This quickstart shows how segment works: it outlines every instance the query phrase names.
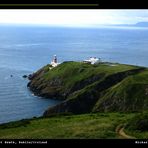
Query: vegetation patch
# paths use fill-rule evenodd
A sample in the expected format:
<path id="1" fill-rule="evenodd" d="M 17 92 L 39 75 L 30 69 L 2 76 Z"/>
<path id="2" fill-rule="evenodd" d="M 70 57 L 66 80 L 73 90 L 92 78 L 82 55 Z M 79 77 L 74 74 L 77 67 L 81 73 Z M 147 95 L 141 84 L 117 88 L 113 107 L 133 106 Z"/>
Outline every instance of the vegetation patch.
<path id="1" fill-rule="evenodd" d="M 16 121 L 3 124 L 0 124 L 0 129 L 4 129 L 15 128 L 23 126 L 23 127 L 27 127 L 28 124 L 30 124 L 30 120 L 28 119 L 22 119 L 22 120 L 15 122 Z"/>
<path id="2" fill-rule="evenodd" d="M 126 126 L 126 129 L 131 130 L 137 130 L 141 132 L 148 132 L 148 111 L 144 111 L 146 112 L 138 113 L 130 120 Z"/>
<path id="3" fill-rule="evenodd" d="M 116 113 L 90 113 L 92 114 L 72 115 L 64 115 L 56 116 L 45 118 L 40 118 L 32 119 L 28 120 L 30 124 L 20 125 L 20 121 L 14 122 L 11 122 L 7 124 L 2 124 L 4 125 L 2 126 L 6 128 L 0 128 L 0 139 L 111 139 L 120 138 L 117 134 L 115 130 L 118 125 L 124 123 L 128 120 L 134 116 L 134 113 L 130 114 Z M 13 127 L 8 127 L 8 125 L 10 125 L 13 123 Z"/>

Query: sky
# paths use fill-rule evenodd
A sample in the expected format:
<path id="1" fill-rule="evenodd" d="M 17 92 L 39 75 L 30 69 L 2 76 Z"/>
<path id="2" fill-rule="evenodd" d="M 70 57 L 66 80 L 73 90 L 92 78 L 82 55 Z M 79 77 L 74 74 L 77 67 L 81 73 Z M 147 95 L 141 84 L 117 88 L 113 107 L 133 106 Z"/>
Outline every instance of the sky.
<path id="1" fill-rule="evenodd" d="M 95 9 L 64 9 L 31 9 L 2 9 L 0 11 L 0 24 L 6 24 L 4 23 L 11 24 L 28 24 L 35 25 L 33 24 L 40 25 L 63 26 L 68 26 L 77 27 L 81 26 L 82 27 L 95 26 L 103 24 L 107 25 L 112 24 L 135 24 L 135 23 L 143 21 L 148 22 L 148 10 L 146 9 Z"/>

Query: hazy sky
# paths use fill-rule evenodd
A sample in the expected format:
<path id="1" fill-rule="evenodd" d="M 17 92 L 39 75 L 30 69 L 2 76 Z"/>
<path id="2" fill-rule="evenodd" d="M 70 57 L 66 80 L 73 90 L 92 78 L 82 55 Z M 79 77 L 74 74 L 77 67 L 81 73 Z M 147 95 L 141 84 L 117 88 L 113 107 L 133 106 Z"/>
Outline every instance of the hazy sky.
<path id="1" fill-rule="evenodd" d="M 67 26 L 94 26 L 101 24 L 132 24 L 136 23 L 140 21 L 148 21 L 148 10 L 144 9 L 128 9 L 130 10 L 124 9 L 115 9 L 117 10 L 109 9 L 99 9 L 101 10 L 85 9 L 81 10 L 81 9 L 54 9 L 36 9 L 32 10 L 28 9 L 20 9 L 16 10 L 12 9 L 3 9 L 5 10 L 0 10 L 0 23 L 5 23 L 34 24 L 41 24 Z"/>

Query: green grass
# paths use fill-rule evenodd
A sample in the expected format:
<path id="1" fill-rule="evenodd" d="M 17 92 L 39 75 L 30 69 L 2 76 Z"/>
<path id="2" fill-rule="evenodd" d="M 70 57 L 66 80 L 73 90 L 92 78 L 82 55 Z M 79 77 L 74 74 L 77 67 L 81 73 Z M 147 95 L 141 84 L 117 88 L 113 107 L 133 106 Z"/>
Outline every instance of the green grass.
<path id="1" fill-rule="evenodd" d="M 100 76 L 100 80 L 101 80 L 106 76 L 113 73 L 124 71 L 132 69 L 135 69 L 135 67 L 133 66 L 118 64 L 116 65 L 118 66 L 111 66 L 103 64 L 93 65 L 80 62 L 65 62 L 52 69 L 48 68 L 52 65 L 47 65 L 42 68 L 35 73 L 36 75 L 33 79 L 31 83 L 31 85 L 36 87 L 36 89 L 41 90 L 42 95 L 43 94 L 58 93 L 62 94 L 63 93 L 70 93 L 75 88 L 79 85 L 79 86 L 83 83 L 84 86 L 80 86 L 82 87 L 80 89 L 84 87 L 86 84 L 86 82 L 84 81 L 88 80 L 87 83 L 92 83 L 94 82 L 89 82 L 89 78 L 90 79 L 93 77 Z M 55 86 L 51 85 L 47 82 L 52 82 Z"/>
<path id="2" fill-rule="evenodd" d="M 125 128 L 126 133 L 130 134 L 137 137 L 137 138 L 142 139 L 148 138 L 148 111 L 143 111 L 145 112 L 138 113 L 130 119 L 129 120 L 126 125 Z"/>
<path id="3" fill-rule="evenodd" d="M 124 131 L 128 134 L 133 136 L 137 138 L 138 139 L 148 139 L 148 131 L 143 132 L 136 130 L 129 130 L 125 129 Z"/>
<path id="4" fill-rule="evenodd" d="M 31 80 L 30 85 L 31 90 L 37 93 L 37 95 L 49 98 L 54 98 L 68 101 L 59 106 L 54 108 L 45 113 L 50 115 L 50 111 L 53 112 L 61 112 L 84 113 L 106 111 L 112 112 L 117 111 L 121 112 L 138 111 L 147 109 L 148 105 L 148 70 L 147 68 L 130 65 L 120 64 L 104 63 L 93 65 L 80 62 L 65 62 L 50 70 L 48 65 L 36 72 L 36 76 Z M 73 107 L 75 103 L 76 107 Z"/>
<path id="5" fill-rule="evenodd" d="M 79 82 L 95 75 L 103 74 L 105 76 L 115 73 L 120 72 L 137 68 L 138 67 L 127 65 L 121 64 L 117 64 L 117 66 L 111 66 L 103 64 L 93 65 L 88 64 L 80 62 L 66 62 L 62 64 L 61 64 L 55 68 L 52 69 L 47 71 L 45 69 L 46 73 L 44 73 L 43 78 L 46 80 L 44 81 L 49 81 L 53 79 L 58 78 L 62 79 L 62 83 L 63 83 L 65 89 L 69 88 L 74 86 L 76 82 Z M 46 69 L 47 67 L 43 68 Z"/>
<path id="6" fill-rule="evenodd" d="M 115 130 L 118 125 L 126 122 L 136 114 L 133 113 L 129 114 L 117 113 L 98 113 L 94 114 L 73 115 L 69 116 L 70 115 L 62 116 L 64 115 L 47 118 L 40 118 L 29 120 L 25 120 L 23 126 L 23 121 L 13 122 L 6 124 L 0 125 L 0 139 L 47 139 L 90 139 L 110 139 L 121 138 L 116 134 Z"/>
<path id="7" fill-rule="evenodd" d="M 138 68 L 137 66 L 126 65 L 122 64 L 116 64 L 116 66 L 112 66 L 105 64 L 101 64 L 93 65 L 80 62 L 65 62 L 50 70 L 48 70 L 48 72 L 43 76 L 47 79 L 52 79 L 54 77 L 58 76 L 62 76 L 62 77 L 67 79 L 67 76 L 70 77 L 74 75 L 79 74 L 84 76 L 95 74 L 102 73 L 106 73 L 111 74 L 116 72 L 120 72 L 133 69 Z"/>
<path id="8" fill-rule="evenodd" d="M 93 77 L 94 76 L 99 76 L 100 74 L 100 81 L 104 79 L 103 78 L 107 76 L 115 73 L 129 70 L 137 68 L 138 67 L 128 65 L 120 64 L 116 64 L 116 66 L 112 66 L 104 64 L 92 65 L 84 63 L 78 62 L 66 62 L 62 64 L 53 69 L 48 71 L 48 72 L 43 75 L 44 80 L 46 81 L 50 81 L 57 78 L 61 80 L 64 87 L 60 87 L 60 91 L 63 92 L 72 88 L 76 85 L 76 84 L 81 83 L 81 84 L 86 80 Z"/>
<path id="9" fill-rule="evenodd" d="M 98 108 L 102 108 L 104 105 L 102 104 L 105 104 L 105 111 L 139 111 L 147 109 L 148 103 L 148 71 L 147 69 L 137 74 L 129 76 L 120 82 L 113 86 L 103 92 L 102 91 L 102 95 L 94 107 L 94 111 L 98 109 Z"/>

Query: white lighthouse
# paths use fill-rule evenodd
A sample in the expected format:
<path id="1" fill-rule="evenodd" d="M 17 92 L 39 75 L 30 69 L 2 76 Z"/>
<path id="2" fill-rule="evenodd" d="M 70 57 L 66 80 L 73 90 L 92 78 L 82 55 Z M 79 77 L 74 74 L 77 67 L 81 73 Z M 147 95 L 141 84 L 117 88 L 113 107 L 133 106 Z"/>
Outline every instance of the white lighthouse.
<path id="1" fill-rule="evenodd" d="M 55 54 L 52 61 L 51 60 L 51 64 L 54 68 L 55 67 L 61 63 L 58 63 L 57 56 Z"/>

